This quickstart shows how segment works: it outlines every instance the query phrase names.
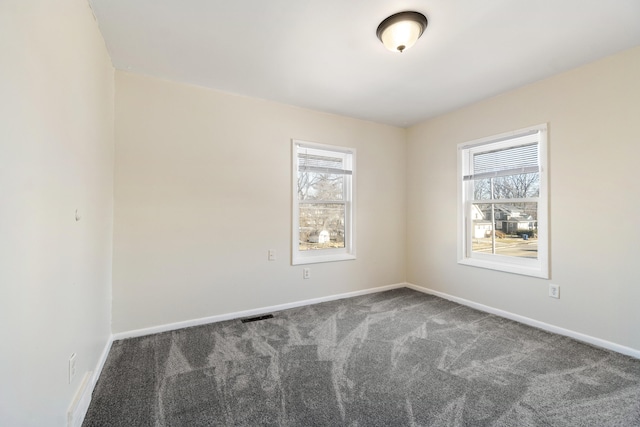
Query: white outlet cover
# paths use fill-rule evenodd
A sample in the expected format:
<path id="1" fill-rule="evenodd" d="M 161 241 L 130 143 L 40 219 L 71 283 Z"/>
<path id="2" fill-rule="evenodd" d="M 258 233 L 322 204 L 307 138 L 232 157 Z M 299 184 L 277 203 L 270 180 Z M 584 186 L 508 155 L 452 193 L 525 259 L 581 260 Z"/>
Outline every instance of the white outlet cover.
<path id="1" fill-rule="evenodd" d="M 560 294 L 559 296 L 560 290 L 560 286 L 558 285 L 550 284 L 549 287 L 549 297 L 556 298 L 560 298 Z"/>

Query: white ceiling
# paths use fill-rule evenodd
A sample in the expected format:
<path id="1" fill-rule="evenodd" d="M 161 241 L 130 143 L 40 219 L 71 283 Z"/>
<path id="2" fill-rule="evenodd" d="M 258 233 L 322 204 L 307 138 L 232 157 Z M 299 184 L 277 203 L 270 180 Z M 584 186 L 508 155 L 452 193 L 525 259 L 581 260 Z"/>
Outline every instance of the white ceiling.
<path id="1" fill-rule="evenodd" d="M 640 45 L 640 0 L 219 0 L 90 0 L 115 68 L 243 95 L 404 127 L 502 92 L 584 64 L 619 51 Z M 401 54 L 387 51 L 375 36 L 376 27 L 387 16 L 403 10 L 416 10 L 428 16 L 429 24 L 423 36 L 414 47 Z"/>

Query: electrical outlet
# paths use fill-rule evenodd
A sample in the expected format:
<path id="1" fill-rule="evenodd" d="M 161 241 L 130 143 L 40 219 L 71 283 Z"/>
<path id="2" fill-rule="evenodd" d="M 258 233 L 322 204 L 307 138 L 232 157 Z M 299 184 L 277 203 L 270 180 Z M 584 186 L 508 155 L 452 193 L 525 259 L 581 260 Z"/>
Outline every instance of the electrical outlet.
<path id="1" fill-rule="evenodd" d="M 560 299 L 560 286 L 558 285 L 553 284 L 549 284 L 549 297 L 556 298 Z"/>
<path id="2" fill-rule="evenodd" d="M 271 261 L 275 261 L 276 259 L 276 251 L 272 249 L 268 250 L 268 260 Z"/>
<path id="3" fill-rule="evenodd" d="M 70 357 L 68 363 L 68 380 L 69 384 L 71 384 L 75 376 L 76 372 L 76 355 L 74 352 Z"/>
<path id="4" fill-rule="evenodd" d="M 311 279 L 310 268 L 303 268 L 303 279 Z"/>

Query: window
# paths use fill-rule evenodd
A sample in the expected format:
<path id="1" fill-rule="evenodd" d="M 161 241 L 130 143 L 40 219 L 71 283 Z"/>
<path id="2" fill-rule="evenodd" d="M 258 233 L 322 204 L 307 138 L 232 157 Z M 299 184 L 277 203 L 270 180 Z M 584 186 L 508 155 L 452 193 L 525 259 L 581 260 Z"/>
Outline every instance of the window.
<path id="1" fill-rule="evenodd" d="M 458 145 L 458 186 L 459 190 L 458 215 L 459 228 L 458 259 L 461 264 L 544 278 L 548 278 L 547 170 L 546 166 L 547 124 L 465 143 Z"/>
<path id="2" fill-rule="evenodd" d="M 353 149 L 323 145 L 293 140 L 293 197 L 292 264 L 302 264 L 355 259 L 354 234 L 354 175 L 355 153 Z"/>

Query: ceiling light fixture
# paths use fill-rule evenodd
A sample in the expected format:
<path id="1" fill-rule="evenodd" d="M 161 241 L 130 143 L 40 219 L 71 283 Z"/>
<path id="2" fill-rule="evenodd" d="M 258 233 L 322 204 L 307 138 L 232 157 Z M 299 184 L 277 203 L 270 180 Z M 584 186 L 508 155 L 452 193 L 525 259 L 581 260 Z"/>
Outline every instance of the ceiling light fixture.
<path id="1" fill-rule="evenodd" d="M 411 11 L 405 11 L 390 16 L 381 22 L 376 31 L 377 36 L 388 50 L 401 53 L 405 50 L 413 46 L 423 33 L 427 26 L 428 20 L 422 13 Z"/>

